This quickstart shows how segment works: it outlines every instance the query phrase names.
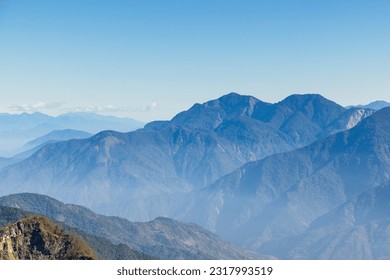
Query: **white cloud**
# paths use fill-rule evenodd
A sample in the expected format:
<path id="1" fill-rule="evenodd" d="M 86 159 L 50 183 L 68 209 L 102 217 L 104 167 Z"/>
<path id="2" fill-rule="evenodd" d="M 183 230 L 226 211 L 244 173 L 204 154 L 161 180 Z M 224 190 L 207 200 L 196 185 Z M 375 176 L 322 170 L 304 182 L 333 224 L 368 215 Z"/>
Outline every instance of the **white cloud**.
<path id="1" fill-rule="evenodd" d="M 65 102 L 43 102 L 42 101 L 32 104 L 26 104 L 8 106 L 7 111 L 17 113 L 25 112 L 30 113 L 39 111 L 45 113 L 51 113 L 55 114 L 71 112 L 82 112 L 107 113 L 119 113 L 135 113 L 150 112 L 156 110 L 158 106 L 157 102 L 153 102 L 147 105 L 142 107 L 130 106 L 118 106 L 110 104 L 106 105 L 90 105 L 84 106 L 70 107 L 64 106 Z"/>
<path id="2" fill-rule="evenodd" d="M 40 111 L 55 110 L 60 108 L 65 103 L 61 102 L 53 102 L 49 103 L 40 101 L 34 104 L 30 104 L 14 105 L 8 107 L 9 110 L 17 112 L 33 112 Z"/>
<path id="3" fill-rule="evenodd" d="M 156 102 L 152 102 L 151 104 L 147 105 L 144 109 L 144 111 L 148 111 L 146 112 L 152 111 L 158 108 L 158 103 Z"/>
<path id="4" fill-rule="evenodd" d="M 152 103 L 147 105 L 143 107 L 125 106 L 105 105 L 95 105 L 83 106 L 72 108 L 70 110 L 78 112 L 87 112 L 104 113 L 108 113 L 113 112 L 111 113 L 136 112 L 149 112 L 154 110 L 158 108 L 158 104 L 156 102 L 152 102 Z"/>

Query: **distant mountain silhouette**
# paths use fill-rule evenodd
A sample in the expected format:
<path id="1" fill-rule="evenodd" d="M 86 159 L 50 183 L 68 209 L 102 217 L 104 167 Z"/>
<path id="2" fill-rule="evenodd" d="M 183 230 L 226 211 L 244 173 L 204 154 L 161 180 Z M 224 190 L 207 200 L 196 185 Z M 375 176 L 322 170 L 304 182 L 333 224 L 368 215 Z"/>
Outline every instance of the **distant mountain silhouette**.
<path id="1" fill-rule="evenodd" d="M 101 131 L 110 129 L 125 132 L 131 131 L 143 127 L 144 123 L 128 118 L 119 118 L 111 116 L 103 116 L 92 113 L 72 113 L 56 116 L 50 116 L 38 112 L 30 114 L 26 113 L 18 114 L 8 114 L 0 113 L 0 146 L 1 156 L 6 156 L 8 157 L 20 152 L 22 147 L 28 142 L 47 134 L 55 130 L 64 130 L 69 129 L 85 131 L 94 134 Z"/>
<path id="2" fill-rule="evenodd" d="M 47 143 L 50 141 L 64 141 L 74 139 L 83 139 L 88 138 L 92 136 L 92 134 L 87 132 L 78 130 L 70 129 L 66 129 L 64 130 L 56 130 L 52 131 L 47 134 L 42 136 L 27 143 L 26 144 L 24 148 L 27 150 L 27 149 L 31 149 L 36 147 Z"/>
<path id="3" fill-rule="evenodd" d="M 363 105 L 349 106 L 348 108 L 356 107 L 361 108 L 370 109 L 379 110 L 390 106 L 390 103 L 382 100 L 378 100 L 365 105 Z"/>
<path id="4" fill-rule="evenodd" d="M 24 159 L 29 157 L 32 155 L 44 146 L 48 144 L 57 142 L 61 141 L 65 141 L 75 139 L 83 139 L 88 138 L 92 136 L 90 133 L 82 131 L 70 129 L 63 130 L 55 130 L 36 139 L 32 140 L 24 145 L 19 153 L 13 156 L 12 158 L 18 160 Z"/>

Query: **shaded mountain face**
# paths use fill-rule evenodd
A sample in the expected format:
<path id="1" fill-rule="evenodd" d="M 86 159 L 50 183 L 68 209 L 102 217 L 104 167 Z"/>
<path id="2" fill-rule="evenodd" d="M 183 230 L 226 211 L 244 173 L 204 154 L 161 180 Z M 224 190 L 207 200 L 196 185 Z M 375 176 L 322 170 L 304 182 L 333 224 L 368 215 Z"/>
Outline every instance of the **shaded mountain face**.
<path id="1" fill-rule="evenodd" d="M 83 205 L 101 213 L 122 216 L 135 221 L 151 220 L 159 216 L 174 216 L 182 194 L 204 187 L 248 162 L 261 159 L 272 154 L 289 151 L 313 142 L 335 132 L 347 129 L 369 115 L 373 111 L 364 111 L 357 113 L 357 109 L 348 110 L 318 95 L 293 95 L 276 104 L 265 103 L 253 97 L 232 93 L 218 99 L 194 106 L 187 111 L 181 113 L 168 122 L 152 122 L 143 129 L 128 133 L 120 133 L 112 131 L 103 132 L 85 140 L 74 140 L 47 145 L 29 158 L 15 165 L 0 170 L 0 193 L 7 194 L 27 191 L 49 195 L 64 201 Z"/>
<path id="2" fill-rule="evenodd" d="M 233 243 L 262 252 L 262 245 L 272 241 L 276 243 L 281 239 L 302 234 L 306 231 L 314 220 L 338 207 L 355 195 L 367 191 L 390 180 L 390 108 L 386 108 L 364 120 L 351 130 L 339 133 L 300 149 L 286 153 L 274 155 L 262 160 L 246 164 L 235 172 L 223 177 L 210 186 L 189 196 L 188 200 L 183 199 L 183 206 L 177 217 L 181 219 L 193 221 L 215 232 Z"/>
<path id="3" fill-rule="evenodd" d="M 262 247 L 262 251 L 267 251 L 278 252 L 282 258 L 295 259 L 390 259 L 390 238 L 389 234 L 390 226 L 390 182 L 386 184 L 370 189 L 352 197 L 345 203 L 326 214 L 313 221 L 308 229 L 302 234 L 273 242 L 273 241 L 265 243 Z"/>
<path id="4" fill-rule="evenodd" d="M 29 216 L 1 229 L 0 230 L 0 259 L 7 260 L 13 260 L 15 259 L 24 260 L 28 259 L 33 260 L 87 260 L 95 259 L 96 255 L 86 242 L 70 234 L 65 233 L 56 225 L 46 218 L 38 216 Z"/>
<path id="5" fill-rule="evenodd" d="M 105 238 L 116 244 L 126 244 L 133 248 L 150 255 L 158 257 L 160 259 L 254 259 L 260 256 L 243 251 L 222 240 L 217 236 L 194 224 L 181 223 L 167 218 L 158 218 L 153 221 L 146 223 L 137 223 L 115 217 L 110 217 L 96 214 L 84 207 L 74 205 L 64 204 L 56 200 L 49 197 L 36 194 L 27 194 L 22 194 L 12 195 L 0 198 L 0 205 L 11 207 L 15 207 L 44 215 L 54 220 L 79 229 L 88 234 Z"/>

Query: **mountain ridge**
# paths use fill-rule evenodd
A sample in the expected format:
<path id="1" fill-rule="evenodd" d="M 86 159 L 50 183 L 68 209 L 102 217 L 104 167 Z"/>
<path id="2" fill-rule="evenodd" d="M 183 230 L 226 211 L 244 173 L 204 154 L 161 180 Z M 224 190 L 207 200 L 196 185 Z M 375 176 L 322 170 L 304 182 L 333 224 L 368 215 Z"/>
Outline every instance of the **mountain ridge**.
<path id="1" fill-rule="evenodd" d="M 105 216 L 94 213 L 86 207 L 63 203 L 47 196 L 35 194 L 25 193 L 0 197 L 0 205 L 17 208 L 40 214 L 67 225 L 81 230 L 86 233 L 105 238 L 115 244 L 123 243 L 138 251 L 163 259 L 255 259 L 260 257 L 255 254 L 241 250 L 220 239 L 220 238 L 196 225 L 188 223 L 183 223 L 167 218 L 159 217 L 152 221 L 143 223 L 137 222 L 130 222 L 122 218 Z"/>

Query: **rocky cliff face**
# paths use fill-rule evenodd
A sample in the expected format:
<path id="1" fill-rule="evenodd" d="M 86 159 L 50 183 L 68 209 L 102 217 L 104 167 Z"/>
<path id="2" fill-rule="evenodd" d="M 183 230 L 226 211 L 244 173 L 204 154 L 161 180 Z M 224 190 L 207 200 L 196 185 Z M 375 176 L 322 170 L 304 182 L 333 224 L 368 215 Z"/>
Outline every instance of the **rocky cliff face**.
<path id="1" fill-rule="evenodd" d="M 10 260 L 17 259 L 44 260 L 49 260 L 53 259 L 62 260 L 87 260 L 96 259 L 96 256 L 92 249 L 82 240 L 73 235 L 66 233 L 59 227 L 46 218 L 38 216 L 29 216 L 1 229 L 0 230 L 0 259 Z"/>

